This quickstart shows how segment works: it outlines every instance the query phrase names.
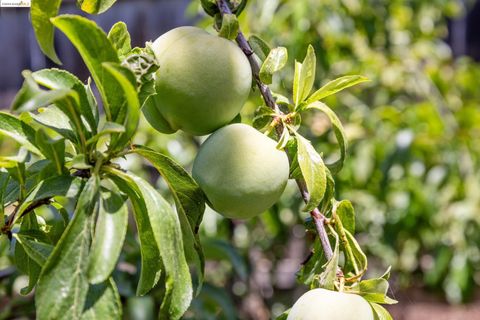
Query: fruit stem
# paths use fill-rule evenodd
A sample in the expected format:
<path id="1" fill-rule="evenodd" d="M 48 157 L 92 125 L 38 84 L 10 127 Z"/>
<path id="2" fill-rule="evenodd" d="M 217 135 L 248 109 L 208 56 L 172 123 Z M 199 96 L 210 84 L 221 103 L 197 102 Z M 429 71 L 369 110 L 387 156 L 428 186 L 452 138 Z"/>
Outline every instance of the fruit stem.
<path id="1" fill-rule="evenodd" d="M 282 113 L 275 101 L 269 87 L 261 81 L 259 75 L 260 67 L 254 55 L 254 52 L 248 42 L 241 30 L 239 28 L 236 40 L 237 44 L 244 53 L 249 61 L 252 70 L 252 74 L 259 89 L 263 99 L 266 105 L 278 114 L 277 118 L 281 117 Z M 334 255 L 331 247 L 325 227 L 326 218 L 319 210 L 317 207 L 309 213 L 310 214 L 315 223 L 316 227 L 325 256 L 329 260 Z M 310 195 L 303 181 L 298 179 L 296 181 L 303 199 L 307 203 L 310 197 Z M 227 0 L 217 0 L 217 4 L 221 14 L 232 14 L 227 2 Z M 275 127 L 278 137 L 280 137 L 283 131 L 283 126 L 282 121 L 277 121 L 280 123 Z"/>

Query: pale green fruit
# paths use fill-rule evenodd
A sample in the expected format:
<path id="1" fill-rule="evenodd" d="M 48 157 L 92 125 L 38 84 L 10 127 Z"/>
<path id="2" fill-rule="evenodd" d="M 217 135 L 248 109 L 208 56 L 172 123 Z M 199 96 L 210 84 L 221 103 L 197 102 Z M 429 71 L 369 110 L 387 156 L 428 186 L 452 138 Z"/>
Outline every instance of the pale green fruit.
<path id="1" fill-rule="evenodd" d="M 205 135 L 231 122 L 239 112 L 249 95 L 252 81 L 252 73 L 248 60 L 241 50 L 232 41 L 212 35 L 201 29 L 194 27 L 179 27 L 168 32 L 159 37 L 152 45 L 155 56 L 159 64 L 159 69 L 156 73 L 156 90 L 157 94 L 147 106 L 146 118 L 151 122 L 153 127 L 164 133 L 170 133 L 179 129 L 195 135 Z M 160 118 L 161 125 L 156 123 L 159 117 L 154 117 L 151 108 L 156 108 L 163 118 Z"/>
<path id="2" fill-rule="evenodd" d="M 244 124 L 232 124 L 218 130 L 205 141 L 199 151 L 193 165 L 193 176 L 206 195 L 216 211 L 229 218 L 246 219 L 258 215 L 272 206 L 279 198 L 283 192 L 289 177 L 289 162 L 285 152 L 276 149 L 276 142 L 261 133 L 252 127 Z"/>
<path id="3" fill-rule="evenodd" d="M 373 310 L 367 301 L 359 295 L 332 291 L 320 288 L 311 290 L 306 293 L 299 298 L 291 309 L 288 316 L 287 320 L 374 320 Z"/>

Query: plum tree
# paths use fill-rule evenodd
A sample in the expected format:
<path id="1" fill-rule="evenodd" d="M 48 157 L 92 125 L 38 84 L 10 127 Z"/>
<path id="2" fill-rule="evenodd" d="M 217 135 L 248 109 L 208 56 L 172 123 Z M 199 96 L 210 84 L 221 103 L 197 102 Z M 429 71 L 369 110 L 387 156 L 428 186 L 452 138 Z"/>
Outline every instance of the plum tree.
<path id="1" fill-rule="evenodd" d="M 205 135 L 230 122 L 239 112 L 248 97 L 252 82 L 252 74 L 248 60 L 240 49 L 232 42 L 224 38 L 212 35 L 202 29 L 194 27 L 180 27 L 167 32 L 160 37 L 151 45 L 160 68 L 156 74 L 156 94 L 144 108 L 144 113 L 153 127 L 164 133 L 172 133 L 179 129 L 195 135 Z"/>
<path id="2" fill-rule="evenodd" d="M 242 124 L 232 124 L 218 130 L 205 141 L 199 151 L 193 165 L 193 176 L 203 190 L 214 209 L 229 218 L 247 219 L 259 214 L 269 208 L 278 200 L 285 188 L 289 175 L 289 162 L 286 154 L 276 148 L 276 142 L 248 125 Z"/>
<path id="3" fill-rule="evenodd" d="M 323 320 L 374 320 L 373 310 L 367 301 L 359 295 L 332 291 L 318 288 L 309 291 L 300 297 L 293 306 L 290 311 L 287 320 Z"/>

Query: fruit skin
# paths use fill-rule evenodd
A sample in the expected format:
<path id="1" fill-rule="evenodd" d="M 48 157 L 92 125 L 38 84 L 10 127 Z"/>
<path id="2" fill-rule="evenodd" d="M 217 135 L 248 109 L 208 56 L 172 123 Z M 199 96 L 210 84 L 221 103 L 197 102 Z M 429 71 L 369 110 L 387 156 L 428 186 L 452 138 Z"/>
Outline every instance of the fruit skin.
<path id="1" fill-rule="evenodd" d="M 201 146 L 193 165 L 192 175 L 206 195 L 215 210 L 228 218 L 247 219 L 262 213 L 278 201 L 285 188 L 289 175 L 289 162 L 286 153 L 275 148 L 277 143 L 250 126 L 238 123 L 223 127 L 210 136 Z"/>
<path id="2" fill-rule="evenodd" d="M 168 32 L 159 37 L 152 45 L 155 56 L 159 64 L 159 70 L 155 73 L 157 97 L 152 102 L 169 125 L 153 126 L 158 130 L 165 133 L 170 133 L 179 129 L 195 135 L 205 135 L 227 124 L 238 114 L 249 95 L 252 81 L 252 73 L 248 60 L 241 50 L 231 41 L 208 33 L 200 28 L 192 27 L 179 27 Z M 154 123 L 156 119 L 150 119 L 147 114 L 147 120 Z"/>
<path id="3" fill-rule="evenodd" d="M 290 311 L 287 320 L 370 320 L 374 320 L 374 315 L 371 307 L 367 301 L 359 295 L 332 291 L 318 288 L 309 291 L 300 297 L 293 306 Z"/>

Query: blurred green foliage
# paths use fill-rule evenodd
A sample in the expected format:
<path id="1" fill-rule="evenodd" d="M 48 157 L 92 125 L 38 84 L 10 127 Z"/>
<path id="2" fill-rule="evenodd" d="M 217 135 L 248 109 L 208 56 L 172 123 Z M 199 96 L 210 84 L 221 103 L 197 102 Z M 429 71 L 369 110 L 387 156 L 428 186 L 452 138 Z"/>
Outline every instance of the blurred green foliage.
<path id="1" fill-rule="evenodd" d="M 391 265 L 396 288 L 422 287 L 442 294 L 452 303 L 466 302 L 480 283 L 480 117 L 478 81 L 480 65 L 466 57 L 455 58 L 445 40 L 448 35 L 447 21 L 466 13 L 461 1 L 447 0 L 341 0 L 251 0 L 240 20 L 241 27 L 247 35 L 258 35 L 272 46 L 287 46 L 290 62 L 280 76 L 274 77 L 273 89 L 283 94 L 290 89 L 293 75 L 293 60 L 303 58 L 309 44 L 314 45 L 318 63 L 316 87 L 342 75 L 361 74 L 370 78 L 370 83 L 328 98 L 326 102 L 340 115 L 346 128 L 350 143 L 346 166 L 337 178 L 338 198 L 351 200 L 356 208 L 360 242 L 369 254 L 371 272 Z M 305 120 L 305 135 L 315 142 L 318 150 L 330 155 L 335 141 L 327 119 L 322 114 L 313 113 Z M 276 230 L 271 236 L 287 236 L 292 225 L 302 221 L 274 223 L 274 214 L 265 214 L 261 220 L 268 221 L 265 231 Z M 280 204 L 279 213 L 289 209 L 296 216 L 295 204 L 290 200 Z M 250 113 L 259 102 L 256 98 L 245 112 L 244 119 L 249 119 Z M 256 229 L 248 225 L 250 245 L 254 247 L 252 236 Z M 270 254 L 275 245 L 262 243 L 262 248 Z M 201 24 L 206 27 L 210 22 L 204 19 Z"/>

